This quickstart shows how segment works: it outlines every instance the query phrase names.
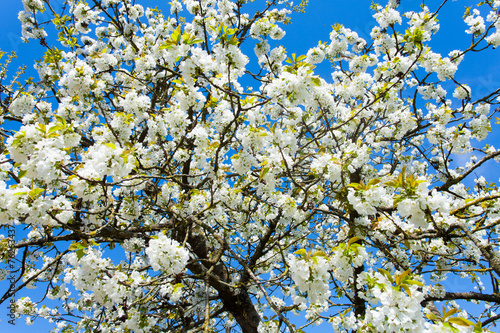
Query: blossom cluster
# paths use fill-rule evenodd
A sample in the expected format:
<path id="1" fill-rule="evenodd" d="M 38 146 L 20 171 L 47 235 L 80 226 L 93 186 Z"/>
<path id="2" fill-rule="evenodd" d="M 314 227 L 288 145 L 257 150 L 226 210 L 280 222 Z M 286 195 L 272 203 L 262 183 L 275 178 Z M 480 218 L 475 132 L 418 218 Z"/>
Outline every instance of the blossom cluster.
<path id="1" fill-rule="evenodd" d="M 373 4 L 373 22 L 366 34 L 335 24 L 327 38 L 301 55 L 280 44 L 293 11 L 301 11 L 307 1 L 297 5 L 288 0 L 270 1 L 256 13 L 250 1 L 212 0 L 172 0 L 165 12 L 131 0 L 64 1 L 65 6 L 51 6 L 52 1 L 23 0 L 24 9 L 19 15 L 25 40 L 38 39 L 46 50 L 35 66 L 39 79 L 2 86 L 0 125 L 5 138 L 0 144 L 0 227 L 27 227 L 27 238 L 14 242 L 0 233 L 2 253 L 13 252 L 23 264 L 20 279 L 25 287 L 46 286 L 47 298 L 62 302 L 62 307 L 53 310 L 26 297 L 16 301 L 17 314 L 57 321 L 59 331 L 143 332 L 200 330 L 241 330 L 251 332 L 298 331 L 288 312 L 302 315 L 310 323 L 320 324 L 327 320 L 335 331 L 393 332 L 482 331 L 481 321 L 493 326 L 497 309 L 496 281 L 483 277 L 500 273 L 498 261 L 500 198 L 497 184 L 480 168 L 500 161 L 500 152 L 488 142 L 500 97 L 500 90 L 484 93 L 458 71 L 464 59 L 500 45 L 500 1 L 496 0 L 465 10 L 463 34 L 472 41 L 443 52 L 434 42 L 440 28 L 440 14 L 453 4 L 417 6 L 391 1 L 385 6 Z M 461 311 L 451 300 L 489 300 L 491 321 Z M 482 293 L 460 293 L 445 281 L 454 274 L 476 285 Z M 455 307 L 438 315 L 423 306 L 434 301 Z"/>

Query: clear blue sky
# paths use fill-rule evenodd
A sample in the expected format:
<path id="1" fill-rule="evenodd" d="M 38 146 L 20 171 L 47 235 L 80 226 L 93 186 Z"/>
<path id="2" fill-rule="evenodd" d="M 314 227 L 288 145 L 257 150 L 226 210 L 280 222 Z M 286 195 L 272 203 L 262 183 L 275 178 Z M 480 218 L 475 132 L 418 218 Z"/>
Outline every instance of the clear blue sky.
<path id="1" fill-rule="evenodd" d="M 319 40 L 328 41 L 332 24 L 339 23 L 354 30 L 362 37 L 368 40 L 371 29 L 376 22 L 372 17 L 373 12 L 369 8 L 372 0 L 311 0 L 305 14 L 293 14 L 293 24 L 285 27 L 286 35 L 282 42 L 290 53 L 305 54 L 309 48 L 315 46 Z M 18 65 L 25 64 L 28 68 L 28 73 L 37 79 L 37 74 L 32 70 L 34 61 L 42 56 L 43 49 L 34 41 L 29 44 L 22 44 L 21 39 L 21 28 L 16 15 L 22 8 L 21 0 L 0 0 L 1 7 L 0 18 L 0 49 L 4 51 L 16 51 L 19 57 L 11 68 L 12 74 Z M 474 58 L 469 58 L 464 61 L 456 76 L 458 81 L 467 83 L 478 96 L 499 87 L 500 83 L 500 61 L 499 53 L 488 52 L 486 57 L 478 55 Z M 466 5 L 470 5 L 471 1 L 460 0 L 449 3 L 440 16 L 441 29 L 434 41 L 435 51 L 445 54 L 454 49 L 464 49 L 469 45 L 470 41 L 463 32 L 466 28 L 464 23 L 460 21 Z M 15 328 L 7 323 L 7 304 L 1 304 L 0 309 L 0 332 L 31 332 L 35 331 L 48 332 L 52 326 L 43 320 L 39 320 L 32 326 L 26 326 L 22 320 L 17 320 Z M 409 7 L 418 5 L 421 1 L 413 0 L 402 0 L 401 10 L 405 11 Z M 318 67 L 319 74 L 330 81 L 329 66 Z M 167 6 L 167 1 L 150 1 L 146 2 L 158 7 Z M 451 288 L 460 284 L 459 280 L 451 280 L 446 282 Z M 0 285 L 1 295 L 8 284 L 3 281 Z M 258 7 L 266 1 L 257 0 L 253 6 Z M 255 60 L 253 53 L 249 53 L 250 59 Z M 495 145 L 500 148 L 497 136 Z M 380 4 L 385 4 L 385 0 L 380 0 Z M 442 2 L 434 1 L 429 4 Z"/>

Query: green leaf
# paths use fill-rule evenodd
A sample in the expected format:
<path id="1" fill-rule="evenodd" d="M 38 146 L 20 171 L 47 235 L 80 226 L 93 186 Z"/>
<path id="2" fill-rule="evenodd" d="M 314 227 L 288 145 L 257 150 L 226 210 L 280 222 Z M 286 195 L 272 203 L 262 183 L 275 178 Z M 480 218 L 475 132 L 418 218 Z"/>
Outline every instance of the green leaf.
<path id="1" fill-rule="evenodd" d="M 35 199 L 42 195 L 42 194 L 45 190 L 41 188 L 36 188 L 34 189 L 29 191 L 28 195 L 29 195 L 31 199 Z"/>
<path id="2" fill-rule="evenodd" d="M 270 169 L 269 167 L 266 167 L 262 169 L 259 176 L 259 179 L 263 179 L 266 176 Z"/>
<path id="3" fill-rule="evenodd" d="M 43 133 L 47 132 L 46 131 L 46 125 L 42 123 L 39 123 L 37 128 L 35 128 Z"/>
<path id="4" fill-rule="evenodd" d="M 48 133 L 50 133 L 60 130 L 64 129 L 64 126 L 63 126 L 59 124 L 55 125 L 54 125 L 49 128 Z"/>
<path id="5" fill-rule="evenodd" d="M 351 238 L 348 242 L 348 246 L 351 246 L 351 244 L 355 243 L 361 240 L 362 240 L 362 238 L 355 236 Z"/>
<path id="6" fill-rule="evenodd" d="M 386 270 L 381 268 L 377 268 L 377 271 L 381 274 L 385 276 L 391 283 L 394 283 L 394 280 L 391 274 Z"/>
<path id="7" fill-rule="evenodd" d="M 449 318 L 448 321 L 449 322 L 456 325 L 463 326 L 467 327 L 472 326 L 475 324 L 465 318 L 459 317 L 451 317 L 453 318 Z"/>
<path id="8" fill-rule="evenodd" d="M 422 286 L 423 288 L 424 284 L 423 283 L 419 281 L 413 280 L 412 280 L 409 279 L 405 281 L 406 284 L 415 285 Z"/>
<path id="9" fill-rule="evenodd" d="M 320 256 L 325 257 L 327 256 L 323 251 L 319 250 L 317 251 L 315 251 L 313 255 L 313 257 L 316 256 Z"/>
<path id="10" fill-rule="evenodd" d="M 293 253 L 302 256 L 300 257 L 306 258 L 307 256 L 307 251 L 304 249 L 300 249 L 296 251 Z"/>
<path id="11" fill-rule="evenodd" d="M 455 333 L 459 333 L 459 330 L 453 326 L 453 325 L 448 322 L 444 322 L 443 325 L 444 327 L 449 329 L 451 332 Z"/>
<path id="12" fill-rule="evenodd" d="M 177 29 L 172 33 L 171 38 L 176 44 L 180 44 L 181 36 L 181 27 L 182 26 L 178 25 Z"/>
<path id="13" fill-rule="evenodd" d="M 171 43 L 170 43 L 167 41 L 159 47 L 160 50 L 167 49 L 171 47 Z"/>
<path id="14" fill-rule="evenodd" d="M 395 188 L 397 188 L 399 183 L 395 180 L 391 180 L 386 182 L 385 181 L 385 185 Z"/>
<path id="15" fill-rule="evenodd" d="M 18 174 L 18 178 L 21 178 L 25 176 L 27 172 L 26 170 L 19 170 Z"/>
<path id="16" fill-rule="evenodd" d="M 445 311 L 444 306 L 443 309 L 443 318 L 446 318 L 450 316 L 459 312 L 461 311 L 455 308 L 450 309 L 449 311 Z"/>
<path id="17" fill-rule="evenodd" d="M 82 250 L 88 247 L 88 242 L 84 239 L 83 239 L 79 242 L 75 242 L 70 245 L 68 249 L 71 251 L 76 250 Z"/>
<path id="18" fill-rule="evenodd" d="M 201 39 L 190 39 L 192 40 L 188 40 L 186 43 L 186 44 L 191 45 L 191 44 L 195 44 L 203 42 L 203 40 Z"/>
<path id="19" fill-rule="evenodd" d="M 430 312 L 426 315 L 429 320 L 438 321 L 439 319 L 434 313 Z"/>
<path id="20" fill-rule="evenodd" d="M 316 86 L 320 86 L 321 84 L 321 80 L 317 77 L 311 77 L 311 82 Z"/>
<path id="21" fill-rule="evenodd" d="M 359 190 L 363 189 L 363 186 L 361 184 L 357 183 L 351 183 L 346 186 L 351 187 L 357 190 Z"/>
<path id="22" fill-rule="evenodd" d="M 78 244 L 80 243 L 73 243 L 69 246 L 68 250 L 72 251 L 78 249 Z"/>
<path id="23" fill-rule="evenodd" d="M 80 249 L 76 251 L 76 254 L 79 261 L 84 255 L 85 254 L 83 249 Z"/>
<path id="24" fill-rule="evenodd" d="M 318 257 L 313 256 L 310 258 L 317 266 L 318 262 Z"/>
<path id="25" fill-rule="evenodd" d="M 402 284 L 401 287 L 402 288 L 405 290 L 409 297 L 410 296 L 411 298 L 411 291 L 407 284 Z"/>
<path id="26" fill-rule="evenodd" d="M 367 185 L 369 187 L 380 183 L 382 181 L 378 178 L 376 178 L 371 180 L 370 180 Z"/>
<path id="27" fill-rule="evenodd" d="M 406 276 L 408 276 L 409 272 L 410 274 L 411 272 L 410 268 L 409 270 L 407 270 L 397 276 L 396 277 L 396 285 L 400 285 L 401 284 L 401 280 L 402 282 Z"/>

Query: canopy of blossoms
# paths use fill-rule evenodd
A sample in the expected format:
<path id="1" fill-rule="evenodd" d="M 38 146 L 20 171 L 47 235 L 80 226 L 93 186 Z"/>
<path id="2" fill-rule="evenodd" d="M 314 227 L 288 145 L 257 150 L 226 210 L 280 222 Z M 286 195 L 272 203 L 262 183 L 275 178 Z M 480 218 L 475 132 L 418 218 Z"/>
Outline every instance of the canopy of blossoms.
<path id="1" fill-rule="evenodd" d="M 45 52 L 35 66 L 39 77 L 27 80 L 6 70 L 13 56 L 3 55 L 1 69 L 0 242 L 1 278 L 14 274 L 12 286 L 0 292 L 0 303 L 12 302 L 15 314 L 31 321 L 49 319 L 59 332 L 306 332 L 315 324 L 336 332 L 484 332 L 495 329 L 500 303 L 499 285 L 500 271 L 500 192 L 493 180 L 477 175 L 479 166 L 499 163 L 500 150 L 491 145 L 500 88 L 476 98 L 468 84 L 453 78 L 462 60 L 471 54 L 500 46 L 500 0 L 469 3 L 463 18 L 469 39 L 447 55 L 432 50 L 430 42 L 439 29 L 439 14 L 459 4 L 445 0 L 400 13 L 397 1 L 372 6 L 375 24 L 367 41 L 345 26 L 334 25 L 329 39 L 299 56 L 279 45 L 292 11 L 301 11 L 307 1 L 295 6 L 288 0 L 257 1 L 241 0 L 173 0 L 161 11 L 132 0 L 23 0 L 24 10 L 19 13 L 24 39 L 39 41 Z M 331 63 L 331 75 L 319 75 L 315 65 Z M 470 291 L 466 292 L 445 280 L 458 277 Z M 11 228 L 29 232 L 25 238 L 10 235 Z M 26 288 L 37 288 L 39 297 L 27 296 Z M 468 187 L 463 182 L 475 180 L 476 186 Z M 451 161 L 459 155 L 463 164 Z"/>

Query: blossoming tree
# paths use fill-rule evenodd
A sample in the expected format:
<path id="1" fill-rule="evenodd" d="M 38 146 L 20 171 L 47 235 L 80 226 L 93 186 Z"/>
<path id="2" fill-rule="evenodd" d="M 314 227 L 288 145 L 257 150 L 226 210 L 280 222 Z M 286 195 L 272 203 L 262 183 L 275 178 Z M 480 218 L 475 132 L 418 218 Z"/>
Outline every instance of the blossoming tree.
<path id="1" fill-rule="evenodd" d="M 261 2 L 257 12 L 248 0 L 172 0 L 164 13 L 129 0 L 64 0 L 23 0 L 25 10 L 19 14 L 25 39 L 37 39 L 46 51 L 35 65 L 40 77 L 21 84 L 18 75 L 8 81 L 5 59 L 2 69 L 0 195 L 0 255 L 4 262 L 2 278 L 11 273 L 16 276 L 10 288 L 1 292 L 0 303 L 7 304 L 15 294 L 16 315 L 53 320 L 62 332 L 306 332 L 316 323 L 338 332 L 482 332 L 492 330 L 499 316 L 500 242 L 500 194 L 496 184 L 476 175 L 477 186 L 468 188 L 463 182 L 473 180 L 481 165 L 498 161 L 500 151 L 485 143 L 500 95 L 500 88 L 476 99 L 466 82 L 459 82 L 453 77 L 461 61 L 472 53 L 500 46 L 500 0 L 471 4 L 464 17 L 471 40 L 445 56 L 430 49 L 432 36 L 439 30 L 438 14 L 457 4 L 446 0 L 431 10 L 423 4 L 412 12 L 398 13 L 398 1 L 372 6 L 376 22 L 367 41 L 343 26 L 334 25 L 329 41 L 320 43 L 303 55 L 294 55 L 278 44 L 292 10 L 302 10 L 304 3 L 296 7 L 286 0 Z M 314 65 L 324 62 L 332 65 L 331 76 L 320 77 Z M 445 281 L 457 275 L 470 291 L 454 288 Z M 13 227 L 30 231 L 25 238 L 15 238 L 6 232 Z M 22 296 L 26 287 L 37 287 L 40 298 Z M 458 154 L 469 160 L 461 165 L 452 161 Z M 253 71 L 247 68 L 250 59 L 257 59 Z M 245 56 L 243 45 L 255 50 Z"/>

